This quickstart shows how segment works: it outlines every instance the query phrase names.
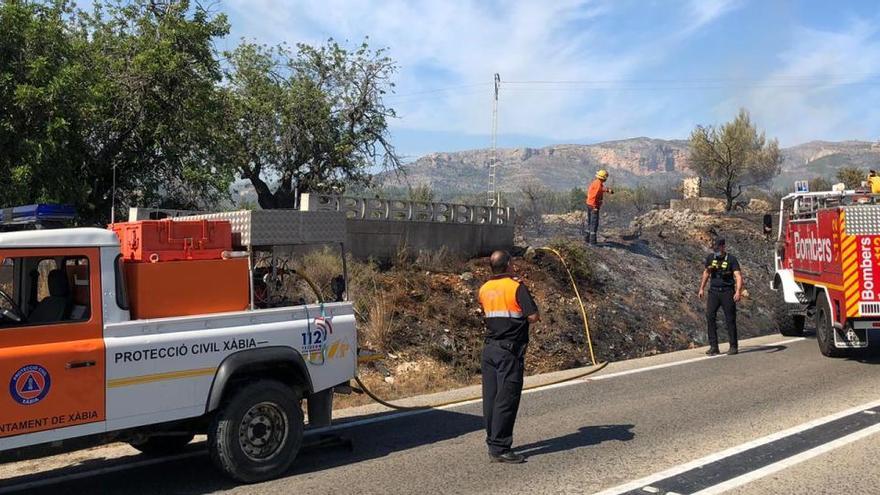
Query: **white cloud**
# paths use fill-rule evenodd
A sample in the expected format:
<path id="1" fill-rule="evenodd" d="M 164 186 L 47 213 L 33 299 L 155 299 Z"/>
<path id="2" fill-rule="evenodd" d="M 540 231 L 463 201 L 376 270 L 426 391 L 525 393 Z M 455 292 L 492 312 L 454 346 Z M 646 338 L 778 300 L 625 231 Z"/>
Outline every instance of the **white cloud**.
<path id="1" fill-rule="evenodd" d="M 874 111 L 880 104 L 880 92 L 877 87 L 877 69 L 880 65 L 880 30 L 875 22 L 856 20 L 840 31 L 823 31 L 797 27 L 792 34 L 793 44 L 779 54 L 779 67 L 773 71 L 760 83 L 740 96 L 728 100 L 719 105 L 718 111 L 731 116 L 739 105 L 748 108 L 759 125 L 766 128 L 769 135 L 778 137 L 783 144 L 790 145 L 814 139 L 876 139 L 880 129 L 880 116 Z"/>
<path id="2" fill-rule="evenodd" d="M 615 16 L 617 21 L 648 15 L 640 2 L 609 0 L 502 1 L 458 0 L 415 2 L 403 0 L 298 0 L 284 3 L 267 0 L 227 0 L 224 5 L 234 14 L 233 30 L 273 43 L 281 41 L 318 43 L 330 36 L 356 43 L 369 34 L 374 46 L 390 46 L 391 56 L 399 62 L 398 97 L 388 98 L 400 115 L 395 128 L 485 134 L 490 131 L 492 74 L 499 72 L 502 79 L 499 133 L 537 136 L 550 139 L 626 137 L 664 111 L 664 102 L 643 93 L 613 91 L 593 85 L 548 86 L 516 85 L 510 81 L 540 80 L 615 81 L 633 77 L 662 63 L 673 49 L 702 28 L 740 5 L 738 0 L 694 0 L 673 5 L 680 13 L 671 24 L 658 24 L 648 33 L 606 27 L 605 21 Z M 439 87 L 463 87 L 434 93 L 416 94 Z"/>
<path id="3" fill-rule="evenodd" d="M 742 6 L 743 0 L 688 0 L 689 23 L 683 31 L 688 32 L 695 31 L 711 23 L 726 14 Z"/>

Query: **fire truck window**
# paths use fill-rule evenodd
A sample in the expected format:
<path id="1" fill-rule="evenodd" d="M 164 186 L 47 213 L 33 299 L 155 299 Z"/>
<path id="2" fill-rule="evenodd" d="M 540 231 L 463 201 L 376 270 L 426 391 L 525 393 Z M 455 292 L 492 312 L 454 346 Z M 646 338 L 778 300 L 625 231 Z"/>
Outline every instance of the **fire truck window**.
<path id="1" fill-rule="evenodd" d="M 88 258 L 74 258 L 65 260 L 65 271 L 69 281 L 71 298 L 68 319 L 76 321 L 87 320 L 90 315 L 90 286 Z"/>
<path id="2" fill-rule="evenodd" d="M 0 263 L 0 291 L 11 296 L 13 293 L 13 269 L 14 263 L 12 259 L 3 259 Z"/>
<path id="3" fill-rule="evenodd" d="M 88 320 L 91 315 L 91 297 L 88 259 L 84 257 L 48 258 L 19 257 L 17 258 L 5 258 L 0 265 L 0 328 L 53 324 Z"/>
<path id="4" fill-rule="evenodd" d="M 123 310 L 130 310 L 127 292 L 127 287 L 125 283 L 124 266 L 122 255 L 117 255 L 115 262 L 115 283 L 117 306 Z"/>
<path id="5" fill-rule="evenodd" d="M 36 293 L 32 302 L 38 302 L 43 300 L 49 296 L 48 276 L 49 272 L 58 268 L 54 259 L 44 259 L 39 261 L 36 267 L 36 278 L 37 282 L 36 287 Z"/>

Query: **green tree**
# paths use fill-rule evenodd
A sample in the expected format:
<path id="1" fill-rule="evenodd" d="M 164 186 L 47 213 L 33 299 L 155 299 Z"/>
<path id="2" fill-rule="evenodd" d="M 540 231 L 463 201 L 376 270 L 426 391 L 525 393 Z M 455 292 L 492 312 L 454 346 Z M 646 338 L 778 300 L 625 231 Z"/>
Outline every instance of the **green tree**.
<path id="1" fill-rule="evenodd" d="M 817 177 L 809 180 L 809 191 L 830 191 L 833 185 L 830 180 L 823 177 Z"/>
<path id="2" fill-rule="evenodd" d="M 222 75 L 212 44 L 229 30 L 224 16 L 212 16 L 199 6 L 183 0 L 160 3 L 144 0 L 96 2 L 91 12 L 78 11 L 64 0 L 49 2 L 0 2 L 0 165 L 0 180 L 4 181 L 0 199 L 5 204 L 51 201 L 75 204 L 84 222 L 107 221 L 113 199 L 114 170 L 117 202 L 153 206 L 201 207 L 213 203 L 227 192 L 232 175 L 214 164 L 216 124 L 221 118 L 217 86 Z"/>
<path id="3" fill-rule="evenodd" d="M 2 2 L 0 6 L 0 183 L 0 204 L 7 206 L 38 201 L 63 201 L 76 202 L 83 194 L 73 180 L 83 171 L 79 168 L 88 153 L 83 134 L 88 127 L 83 110 L 84 102 L 89 101 L 93 77 L 85 63 L 87 45 L 77 30 L 70 30 L 68 19 L 73 13 L 72 7 L 62 2 L 44 4 L 25 2 Z"/>
<path id="4" fill-rule="evenodd" d="M 435 201 L 435 192 L 431 188 L 431 187 L 425 184 L 421 184 L 414 187 L 410 188 L 408 195 L 408 199 L 412 201 L 425 202 L 429 203 Z"/>
<path id="5" fill-rule="evenodd" d="M 847 189 L 854 189 L 861 186 L 862 182 L 867 179 L 867 172 L 857 167 L 843 167 L 838 170 L 836 176 L 839 181 L 844 183 Z"/>
<path id="6" fill-rule="evenodd" d="M 742 195 L 744 187 L 766 183 L 780 172 L 781 157 L 777 139 L 767 140 L 763 132 L 759 133 L 745 109 L 741 109 L 736 118 L 718 128 L 711 126 L 697 126 L 690 136 L 690 167 L 703 179 L 703 185 L 723 195 L 726 201 L 726 211 L 731 211 L 737 198 Z"/>
<path id="7" fill-rule="evenodd" d="M 586 191 L 582 189 L 575 187 L 570 190 L 569 195 L 569 208 L 568 208 L 570 212 L 580 211 L 584 211 L 586 208 L 585 202 L 586 196 Z"/>
<path id="8" fill-rule="evenodd" d="M 372 171 L 378 168 L 399 169 L 401 162 L 388 138 L 388 120 L 395 117 L 395 111 L 384 104 L 383 96 L 393 88 L 392 77 L 398 68 L 383 49 L 373 50 L 365 42 L 352 52 L 330 39 L 325 45 L 318 47 L 300 44 L 294 52 L 283 46 L 271 47 L 245 42 L 227 55 L 229 69 L 226 75 L 226 126 L 223 139 L 227 163 L 254 185 L 261 208 L 282 208 L 294 206 L 297 194 L 307 192 L 340 192 L 348 185 L 369 185 Z"/>

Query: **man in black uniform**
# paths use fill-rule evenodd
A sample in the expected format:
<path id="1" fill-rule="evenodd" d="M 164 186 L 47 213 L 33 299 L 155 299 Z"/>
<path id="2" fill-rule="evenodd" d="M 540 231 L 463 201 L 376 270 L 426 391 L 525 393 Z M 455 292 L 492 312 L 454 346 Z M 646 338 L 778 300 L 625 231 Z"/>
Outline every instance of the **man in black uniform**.
<path id="1" fill-rule="evenodd" d="M 707 282 L 711 280 L 707 303 L 707 315 L 709 347 L 708 355 L 719 355 L 716 318 L 719 306 L 723 309 L 725 320 L 725 326 L 729 336 L 730 347 L 727 355 L 734 355 L 738 353 L 738 344 L 736 322 L 736 302 L 740 301 L 743 282 L 738 261 L 734 256 L 726 252 L 726 244 L 724 238 L 719 238 L 714 243 L 714 252 L 707 257 L 698 294 L 702 299 Z"/>
<path id="2" fill-rule="evenodd" d="M 529 324 L 540 321 L 537 306 L 526 287 L 510 273 L 510 255 L 504 251 L 495 251 L 489 261 L 494 276 L 479 289 L 479 300 L 484 312 L 487 331 L 481 363 L 484 421 L 486 429 L 486 441 L 491 459 L 495 462 L 522 463 L 525 457 L 511 450 L 513 429 L 520 401 L 524 377 L 524 359 L 529 338 Z"/>

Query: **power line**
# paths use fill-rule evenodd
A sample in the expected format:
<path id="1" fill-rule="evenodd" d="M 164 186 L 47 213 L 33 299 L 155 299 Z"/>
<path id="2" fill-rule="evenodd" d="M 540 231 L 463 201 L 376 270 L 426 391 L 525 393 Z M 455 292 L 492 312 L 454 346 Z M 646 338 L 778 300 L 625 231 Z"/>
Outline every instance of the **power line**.
<path id="1" fill-rule="evenodd" d="M 447 92 L 476 87 L 480 86 L 485 87 L 490 87 L 492 83 L 475 83 L 464 85 L 445 87 L 409 93 L 399 94 L 392 94 L 385 96 L 386 99 L 397 98 L 402 98 L 437 93 Z"/>
<path id="2" fill-rule="evenodd" d="M 741 89 L 795 89 L 828 88 L 851 86 L 871 86 L 880 85 L 880 80 L 872 80 L 868 81 L 828 82 L 805 84 L 729 84 L 658 86 L 605 86 L 583 87 L 508 87 L 507 91 L 518 92 L 576 92 L 599 91 L 653 91 L 686 90 L 718 90 Z"/>
<path id="3" fill-rule="evenodd" d="M 670 78 L 648 79 L 604 79 L 582 80 L 523 80 L 505 81 L 505 85 L 579 85 L 602 84 L 637 84 L 696 83 L 715 82 L 719 83 L 738 82 L 771 82 L 775 81 L 786 82 L 813 81 L 824 82 L 822 81 L 847 80 L 855 78 L 875 78 L 880 77 L 880 73 L 876 72 L 868 73 L 854 73 L 824 76 L 779 76 L 767 78 L 757 77 L 725 77 L 703 78 Z"/>

